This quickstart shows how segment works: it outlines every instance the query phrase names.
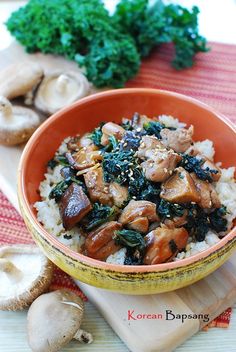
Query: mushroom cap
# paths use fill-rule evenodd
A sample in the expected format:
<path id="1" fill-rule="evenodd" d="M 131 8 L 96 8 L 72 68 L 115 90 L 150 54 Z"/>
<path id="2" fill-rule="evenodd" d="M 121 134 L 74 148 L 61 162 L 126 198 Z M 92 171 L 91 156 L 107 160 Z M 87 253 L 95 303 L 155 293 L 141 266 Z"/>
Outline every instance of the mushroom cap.
<path id="1" fill-rule="evenodd" d="M 0 71 L 0 95 L 2 95 L 9 99 L 12 99 L 16 97 L 22 96 L 31 90 L 39 83 L 42 78 L 43 74 L 43 70 L 39 64 L 31 61 L 26 61 L 24 62 L 12 64 L 8 66 L 4 69 Z"/>
<path id="2" fill-rule="evenodd" d="M 90 84 L 84 74 L 80 72 L 76 71 L 56 71 L 45 76 L 40 85 L 37 91 L 34 103 L 37 108 L 43 112 L 48 114 L 52 114 L 64 107 L 69 105 L 77 100 L 82 98 L 86 96 L 90 93 Z"/>
<path id="3" fill-rule="evenodd" d="M 41 295 L 35 300 L 29 309 L 27 319 L 28 342 L 33 352 L 53 352 L 57 351 L 71 341 L 81 325 L 84 309 L 84 304 L 81 298 L 74 293 L 64 289 Z"/>
<path id="4" fill-rule="evenodd" d="M 14 145 L 23 143 L 27 141 L 41 123 L 39 115 L 31 109 L 20 106 L 12 106 L 10 102 L 4 97 L 0 97 L 0 144 L 7 145 Z M 7 107 L 12 111 L 7 115 L 4 114 L 4 110 Z"/>
<path id="5" fill-rule="evenodd" d="M 38 247 L 31 245 L 5 245 L 0 247 L 0 310 L 20 310 L 31 304 L 33 300 L 48 289 L 52 279 L 53 269 L 53 265 L 43 254 Z M 14 266 L 8 272 L 1 270 L 1 263 L 8 263 Z M 13 270 L 15 265 L 15 271 Z"/>

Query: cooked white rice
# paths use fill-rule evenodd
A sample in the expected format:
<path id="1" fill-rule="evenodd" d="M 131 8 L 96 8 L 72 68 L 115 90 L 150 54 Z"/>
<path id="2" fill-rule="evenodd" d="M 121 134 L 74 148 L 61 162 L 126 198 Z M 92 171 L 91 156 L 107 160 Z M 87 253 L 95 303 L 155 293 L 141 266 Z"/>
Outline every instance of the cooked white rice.
<path id="1" fill-rule="evenodd" d="M 34 204 L 37 211 L 37 218 L 43 225 L 47 231 L 57 237 L 59 241 L 70 247 L 72 249 L 79 252 L 85 240 L 81 234 L 78 227 L 67 232 L 63 227 L 58 205 L 54 199 L 49 199 L 48 197 L 50 192 L 55 185 L 63 179 L 60 173 L 62 166 L 59 165 L 55 167 L 53 171 L 49 169 L 45 175 L 45 179 L 41 183 L 39 189 L 42 200 Z M 222 173 L 220 180 L 214 184 L 217 193 L 222 204 L 226 206 L 227 212 L 226 218 L 228 222 L 228 230 L 231 230 L 233 218 L 236 218 L 236 185 L 234 177 L 235 171 L 235 167 L 231 167 L 227 169 L 221 169 Z M 200 242 L 195 241 L 190 237 L 185 251 L 180 252 L 174 260 L 177 261 L 188 257 L 207 249 L 220 241 L 218 235 L 211 231 L 209 231 L 206 236 L 205 240 Z M 194 147 L 198 149 L 201 154 L 212 160 L 213 160 L 215 152 L 213 142 L 207 139 L 203 141 L 195 142 Z M 105 260 L 109 263 L 122 265 L 124 264 L 126 253 L 126 248 L 123 248 L 111 255 Z M 182 128 L 186 126 L 186 124 L 179 122 L 179 120 L 167 115 L 161 115 L 158 119 L 168 127 Z M 67 146 L 70 137 L 67 137 L 62 143 L 58 151 L 58 153 L 62 154 L 68 151 Z"/>
<path id="2" fill-rule="evenodd" d="M 165 126 L 170 127 L 179 128 L 183 128 L 187 125 L 185 123 L 181 122 L 176 118 L 172 117 L 174 116 L 168 115 L 161 115 L 159 116 L 158 117 L 159 121 L 165 125 Z"/>

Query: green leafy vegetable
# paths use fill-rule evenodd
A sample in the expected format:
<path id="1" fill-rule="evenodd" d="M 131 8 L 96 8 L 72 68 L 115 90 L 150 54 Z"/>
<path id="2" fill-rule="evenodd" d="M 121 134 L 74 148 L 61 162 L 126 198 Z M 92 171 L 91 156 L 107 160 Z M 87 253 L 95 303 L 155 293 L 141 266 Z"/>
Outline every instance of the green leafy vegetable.
<path id="1" fill-rule="evenodd" d="M 135 199 L 146 200 L 150 201 L 154 203 L 158 202 L 159 198 L 160 190 L 160 184 L 147 180 L 140 168 L 137 168 L 133 170 L 133 177 L 129 179 L 129 183 L 128 190 L 130 199 L 131 198 L 135 197 Z"/>
<path id="2" fill-rule="evenodd" d="M 102 164 L 104 176 L 104 180 L 107 182 L 111 182 L 115 181 L 120 184 L 122 184 L 127 183 L 130 177 L 130 173 L 132 169 L 136 167 L 137 163 L 135 156 L 134 157 L 135 152 L 133 151 L 127 150 L 129 151 L 124 150 L 122 151 L 116 150 L 116 151 L 109 153 L 105 153 L 104 156 Z"/>
<path id="3" fill-rule="evenodd" d="M 131 230 L 124 230 L 126 229 L 119 231 L 116 232 L 115 237 L 115 241 L 116 243 L 126 247 L 129 248 L 137 248 L 142 251 L 145 247 L 145 241 L 143 237 L 139 232 Z"/>
<path id="4" fill-rule="evenodd" d="M 115 213 L 115 209 L 108 206 L 97 203 L 94 203 L 92 209 L 83 220 L 84 228 L 86 231 L 90 231 L 96 227 L 97 227 L 107 222 L 113 217 Z"/>
<path id="5" fill-rule="evenodd" d="M 210 225 L 211 229 L 219 233 L 227 230 L 227 219 L 223 217 L 227 214 L 226 207 L 224 206 L 220 207 L 222 208 L 216 209 L 209 215 Z"/>
<path id="6" fill-rule="evenodd" d="M 161 216 L 162 220 L 167 219 L 165 218 L 172 219 L 175 217 L 179 217 L 183 216 L 185 209 L 186 208 L 182 205 L 175 203 L 171 203 L 163 199 L 161 199 L 160 203 L 157 209 L 158 214 Z"/>
<path id="7" fill-rule="evenodd" d="M 165 125 L 157 121 L 150 121 L 143 126 L 146 131 L 147 134 L 150 135 L 154 135 L 159 139 L 161 139 L 161 137 L 160 133 L 163 128 L 166 128 Z"/>
<path id="8" fill-rule="evenodd" d="M 204 210 L 197 205 L 188 205 L 188 214 L 187 219 L 188 221 L 185 227 L 192 235 L 194 235 L 197 241 L 201 241 L 205 240 L 206 233 L 210 230 L 212 230 L 218 233 L 227 230 L 227 221 L 224 217 L 226 214 L 226 208 L 224 207 L 219 208 L 208 214 L 204 212 Z"/>
<path id="9" fill-rule="evenodd" d="M 103 135 L 102 130 L 102 128 L 104 124 L 105 123 L 101 123 L 99 127 L 95 128 L 91 134 L 90 133 L 89 137 L 97 147 L 102 147 L 101 143 L 102 133 Z"/>
<path id="10" fill-rule="evenodd" d="M 186 169 L 189 172 L 195 172 L 199 179 L 211 182 L 213 181 L 211 174 L 213 173 L 215 174 L 219 172 L 217 170 L 213 170 L 208 168 L 204 169 L 200 166 L 202 166 L 204 162 L 204 160 L 196 158 L 196 157 L 185 154 L 182 154 L 182 159 L 179 165 Z"/>
<path id="11" fill-rule="evenodd" d="M 107 86 L 120 87 L 138 72 L 140 65 L 140 57 L 148 55 L 153 48 L 163 43 L 173 42 L 176 50 L 176 55 L 173 61 L 174 67 L 178 69 L 192 66 L 194 55 L 200 51 L 207 51 L 206 40 L 199 35 L 197 20 L 199 10 L 195 7 L 190 11 L 178 5 L 166 5 L 160 0 L 150 5 L 148 0 L 120 0 L 114 15 L 110 16 L 101 0 L 30 0 L 25 6 L 12 13 L 6 24 L 9 31 L 29 52 L 40 52 L 62 55 L 77 62 L 84 67 L 88 79 L 98 87 Z"/>
<path id="12" fill-rule="evenodd" d="M 66 179 L 60 182 L 55 186 L 52 189 L 49 195 L 49 199 L 55 199 L 56 202 L 60 201 L 60 200 L 64 193 L 71 184 L 72 182 L 73 181 L 69 178 L 70 179 Z"/>

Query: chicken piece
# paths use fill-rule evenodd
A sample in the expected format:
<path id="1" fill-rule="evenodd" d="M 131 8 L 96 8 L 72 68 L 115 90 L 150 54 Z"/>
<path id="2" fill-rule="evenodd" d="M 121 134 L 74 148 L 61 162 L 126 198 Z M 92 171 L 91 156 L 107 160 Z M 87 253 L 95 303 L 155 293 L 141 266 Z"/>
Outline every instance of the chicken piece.
<path id="1" fill-rule="evenodd" d="M 160 264 L 168 261 L 175 257 L 178 251 L 185 248 L 187 244 L 188 236 L 188 232 L 184 227 L 172 229 L 160 227 L 152 231 L 145 236 L 146 243 L 147 247 L 143 262 L 147 265 Z"/>
<path id="2" fill-rule="evenodd" d="M 183 128 L 179 128 L 175 130 L 172 130 L 165 128 L 161 130 L 160 134 L 162 138 L 162 144 L 166 147 L 172 148 L 174 151 L 183 153 L 184 152 L 189 148 L 193 141 L 192 142 L 192 138 L 194 131 L 194 129 L 192 125 L 187 129 Z"/>
<path id="3" fill-rule="evenodd" d="M 109 143 L 109 136 L 114 136 L 117 140 L 121 140 L 125 132 L 125 129 L 119 125 L 112 122 L 109 122 L 102 126 L 102 132 L 103 134 L 101 140 L 101 144 L 105 146 Z"/>
<path id="4" fill-rule="evenodd" d="M 172 150 L 167 150 L 157 138 L 153 136 L 143 136 L 138 150 L 137 155 L 140 159 L 148 159 L 140 164 L 142 168 L 146 178 L 151 181 L 156 182 L 162 182 L 169 178 L 175 168 L 180 160 L 181 160 L 181 156 L 176 153 Z"/>
<path id="5" fill-rule="evenodd" d="M 89 234 L 85 242 L 84 250 L 86 255 L 95 259 L 106 260 L 108 256 L 118 251 L 121 247 L 115 243 L 113 239 L 115 232 L 121 229 L 122 225 L 115 221 L 111 221 L 101 226 L 97 229 Z"/>
<path id="6" fill-rule="evenodd" d="M 150 158 L 154 160 L 156 155 L 157 151 L 161 151 L 166 150 L 165 148 L 159 140 L 154 136 L 150 136 L 146 135 L 142 137 L 139 148 L 137 152 L 137 157 L 144 160 Z"/>
<path id="7" fill-rule="evenodd" d="M 191 176 L 195 183 L 198 193 L 199 191 L 200 197 L 200 201 L 198 202 L 199 206 L 203 208 L 203 209 L 220 208 L 221 204 L 217 194 L 213 186 L 209 182 L 201 180 L 197 177 L 195 173 L 191 173 Z"/>
<path id="8" fill-rule="evenodd" d="M 72 229 L 92 208 L 90 201 L 86 195 L 83 191 L 82 187 L 77 185 L 76 183 L 72 183 L 65 192 L 61 199 L 60 208 L 61 215 L 63 223 L 64 229 L 68 230 Z"/>
<path id="9" fill-rule="evenodd" d="M 89 171 L 85 174 L 84 175 L 85 184 L 86 184 L 89 194 L 90 198 L 93 202 L 99 202 L 102 204 L 108 205 L 112 205 L 112 196 L 109 191 L 109 184 L 104 181 L 103 176 L 103 171 L 101 167 L 98 168 L 90 171 Z"/>
<path id="10" fill-rule="evenodd" d="M 201 199 L 194 182 L 189 173 L 183 168 L 179 166 L 176 170 L 173 176 L 172 176 L 166 181 L 162 185 L 162 190 L 159 196 L 169 202 L 176 203 L 185 203 L 194 202 L 198 203 Z"/>
<path id="11" fill-rule="evenodd" d="M 187 210 L 185 210 L 183 215 L 179 217 L 177 216 L 171 219 L 168 219 L 168 218 L 164 220 L 164 224 L 169 228 L 176 228 L 181 227 L 187 223 L 188 222 L 187 217 L 188 213 Z"/>
<path id="12" fill-rule="evenodd" d="M 158 152 L 157 151 L 155 160 L 150 159 L 141 163 L 142 168 L 146 178 L 151 181 L 156 182 L 163 182 L 169 178 L 172 174 L 177 165 L 180 161 L 181 160 L 181 156 L 173 152 L 165 150 L 167 151 Z"/>
<path id="13" fill-rule="evenodd" d="M 95 165 L 97 162 L 102 160 L 103 158 L 100 151 L 98 149 L 94 144 L 92 144 L 87 147 L 84 147 L 74 154 L 67 153 L 66 156 L 71 166 L 77 170 L 83 170 L 91 167 Z"/>
<path id="14" fill-rule="evenodd" d="M 148 201 L 143 200 L 139 201 L 131 200 L 128 204 L 123 210 L 118 221 L 124 225 L 127 225 L 128 228 L 144 233 L 148 231 L 149 223 L 149 222 L 153 222 L 159 220 L 159 219 L 156 213 L 156 204 L 153 203 Z"/>
<path id="15" fill-rule="evenodd" d="M 122 186 L 116 182 L 111 182 L 109 186 L 109 190 L 113 198 L 114 205 L 118 206 L 116 207 L 121 207 L 128 198 L 128 188 L 124 186 Z"/>

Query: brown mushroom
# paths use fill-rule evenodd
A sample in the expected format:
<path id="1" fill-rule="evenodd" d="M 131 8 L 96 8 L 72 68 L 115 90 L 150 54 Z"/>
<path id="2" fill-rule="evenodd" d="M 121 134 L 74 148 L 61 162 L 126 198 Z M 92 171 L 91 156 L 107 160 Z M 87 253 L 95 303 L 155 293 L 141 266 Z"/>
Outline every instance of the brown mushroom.
<path id="1" fill-rule="evenodd" d="M 73 228 L 92 208 L 91 202 L 83 191 L 82 187 L 76 184 L 77 183 L 72 183 L 65 192 L 62 197 L 61 202 L 61 214 L 63 222 L 63 225 L 66 230 L 69 230 Z"/>
<path id="2" fill-rule="evenodd" d="M 21 63 L 13 64 L 7 67 L 0 72 L 0 95 L 4 96 L 8 99 L 12 99 L 16 97 L 23 96 L 34 88 L 40 81 L 43 75 L 43 71 L 39 64 L 30 61 L 26 61 Z"/>
<path id="3" fill-rule="evenodd" d="M 82 342 L 92 343 L 92 338 L 91 334 L 84 332 L 80 328 L 84 312 L 84 304 L 81 298 L 74 293 L 68 290 L 63 289 L 42 295 L 35 300 L 28 311 L 27 320 L 27 328 L 29 345 L 33 352 L 55 352 L 59 350 L 74 338 Z"/>
<path id="4" fill-rule="evenodd" d="M 37 297 L 48 289 L 52 278 L 53 265 L 43 254 L 40 249 L 32 245 L 5 245 L 0 248 L 0 310 L 20 310 L 31 304 Z"/>
<path id="5" fill-rule="evenodd" d="M 86 77 L 82 73 L 75 71 L 56 71 L 52 73 L 45 76 L 40 85 L 36 94 L 35 100 L 34 102 L 36 107 L 43 112 L 48 114 L 52 114 L 64 107 L 69 105 L 77 100 L 82 98 L 86 96 L 90 93 L 90 85 Z"/>
<path id="6" fill-rule="evenodd" d="M 14 106 L 4 97 L 0 95 L 0 144 L 7 145 L 15 145 L 23 143 L 27 141 L 40 124 L 40 119 L 38 115 L 32 110 L 24 107 L 18 106 Z"/>
<path id="7" fill-rule="evenodd" d="M 108 256 L 118 251 L 121 247 L 115 243 L 114 238 L 115 232 L 121 229 L 122 225 L 115 221 L 110 221 L 101 226 L 94 231 L 89 234 L 86 239 L 84 249 L 86 255 L 95 259 L 106 260 Z"/>
<path id="8" fill-rule="evenodd" d="M 169 202 L 177 203 L 200 202 L 200 196 L 197 190 L 194 182 L 189 173 L 184 169 L 184 168 L 180 167 L 176 169 L 174 174 L 162 184 L 162 190 L 159 196 Z"/>

